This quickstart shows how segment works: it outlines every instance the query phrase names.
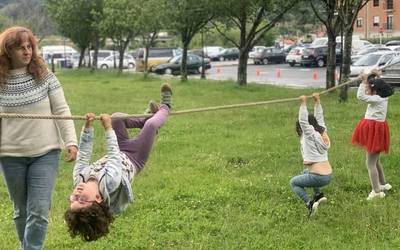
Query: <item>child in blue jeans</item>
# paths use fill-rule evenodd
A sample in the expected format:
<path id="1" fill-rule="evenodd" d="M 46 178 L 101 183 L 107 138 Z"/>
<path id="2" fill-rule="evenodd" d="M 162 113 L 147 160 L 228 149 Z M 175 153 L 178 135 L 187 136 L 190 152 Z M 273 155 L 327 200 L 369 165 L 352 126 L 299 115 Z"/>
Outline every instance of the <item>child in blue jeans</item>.
<path id="1" fill-rule="evenodd" d="M 314 111 L 314 115 L 308 113 L 306 104 L 307 96 L 299 96 L 300 104 L 299 117 L 296 123 L 296 131 L 300 137 L 301 151 L 303 159 L 303 163 L 306 168 L 301 175 L 296 176 L 291 179 L 290 183 L 293 190 L 304 202 L 309 211 L 309 215 L 313 215 L 317 210 L 320 203 L 328 201 L 327 199 L 320 190 L 320 188 L 329 184 L 332 177 L 332 169 L 328 159 L 327 151 L 330 146 L 330 140 L 327 133 L 323 115 L 323 110 L 320 101 L 320 97 L 318 93 L 314 93 L 313 96 L 315 102 Z M 305 191 L 305 187 L 313 188 L 314 192 L 314 196 L 311 200 Z"/>
<path id="2" fill-rule="evenodd" d="M 70 206 L 64 216 L 72 237 L 79 235 L 86 241 L 96 240 L 109 232 L 109 226 L 113 221 L 113 214 L 120 213 L 126 209 L 129 203 L 133 201 L 133 193 L 131 187 L 131 183 L 134 177 L 143 169 L 148 158 L 158 130 L 166 121 L 170 110 L 172 90 L 168 84 L 163 84 L 161 88 L 161 104 L 159 108 L 153 101 L 148 105 L 154 115 L 150 118 L 118 118 L 119 113 L 112 117 L 106 113 L 101 115 L 101 123 L 105 130 L 108 154 L 90 165 L 90 161 L 92 152 L 94 132 L 93 126 L 94 114 L 88 112 L 86 122 L 81 134 L 78 155 L 73 173 L 74 189 L 70 197 Z M 128 128 L 141 128 L 139 134 L 133 139 L 129 138 Z"/>

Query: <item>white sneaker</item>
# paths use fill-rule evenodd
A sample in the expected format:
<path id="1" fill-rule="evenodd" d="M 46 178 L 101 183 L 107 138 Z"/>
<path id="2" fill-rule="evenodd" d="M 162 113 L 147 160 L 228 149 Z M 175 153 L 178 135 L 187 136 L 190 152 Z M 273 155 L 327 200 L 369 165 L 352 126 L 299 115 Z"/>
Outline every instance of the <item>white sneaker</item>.
<path id="1" fill-rule="evenodd" d="M 371 200 L 377 198 L 381 198 L 385 197 L 385 193 L 383 192 L 382 191 L 377 193 L 373 190 L 369 193 L 369 194 L 367 198 L 367 200 Z"/>
<path id="2" fill-rule="evenodd" d="M 380 185 L 380 190 L 383 191 L 387 191 L 392 189 L 392 186 L 388 183 L 387 183 L 383 185 Z"/>

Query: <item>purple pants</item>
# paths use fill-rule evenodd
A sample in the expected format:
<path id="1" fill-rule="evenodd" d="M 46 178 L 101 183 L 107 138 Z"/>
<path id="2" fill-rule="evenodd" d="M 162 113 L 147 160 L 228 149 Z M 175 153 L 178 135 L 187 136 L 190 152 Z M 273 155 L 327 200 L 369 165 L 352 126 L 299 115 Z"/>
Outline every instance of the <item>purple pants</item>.
<path id="1" fill-rule="evenodd" d="M 113 118 L 112 123 L 113 128 L 116 134 L 120 151 L 126 154 L 127 156 L 138 169 L 138 171 L 142 170 L 145 165 L 147 161 L 155 139 L 158 129 L 164 124 L 167 119 L 169 112 L 169 107 L 165 105 L 161 105 L 158 112 L 157 112 L 150 118 Z M 139 128 L 141 129 L 138 135 L 134 138 L 129 138 L 127 128 Z"/>

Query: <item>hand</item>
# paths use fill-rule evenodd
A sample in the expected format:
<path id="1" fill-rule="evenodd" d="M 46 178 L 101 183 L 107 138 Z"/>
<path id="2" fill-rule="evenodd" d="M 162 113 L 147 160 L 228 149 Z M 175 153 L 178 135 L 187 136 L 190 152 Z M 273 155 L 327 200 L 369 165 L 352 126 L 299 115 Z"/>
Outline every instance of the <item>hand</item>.
<path id="1" fill-rule="evenodd" d="M 95 118 L 95 114 L 93 113 L 87 113 L 86 115 L 86 119 L 85 128 L 89 128 L 93 127 L 93 122 Z"/>
<path id="2" fill-rule="evenodd" d="M 65 161 L 70 162 L 76 160 L 77 154 L 78 149 L 77 146 L 73 145 L 69 146 L 68 146 L 65 151 Z"/>
<path id="3" fill-rule="evenodd" d="M 304 95 L 303 95 L 299 97 L 299 100 L 301 104 L 305 104 L 307 100 L 307 97 Z"/>
<path id="4" fill-rule="evenodd" d="M 315 102 L 318 103 L 320 102 L 320 94 L 316 92 L 312 94 L 312 96 Z"/>
<path id="5" fill-rule="evenodd" d="M 102 125 L 106 131 L 111 130 L 112 130 L 111 117 L 109 114 L 102 114 L 101 113 L 100 118 Z"/>

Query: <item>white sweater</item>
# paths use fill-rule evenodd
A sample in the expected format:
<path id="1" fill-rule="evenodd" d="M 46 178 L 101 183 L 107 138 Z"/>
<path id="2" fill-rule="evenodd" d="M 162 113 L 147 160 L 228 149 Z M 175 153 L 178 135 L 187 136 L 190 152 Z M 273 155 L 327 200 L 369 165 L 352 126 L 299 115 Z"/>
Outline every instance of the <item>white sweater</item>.
<path id="1" fill-rule="evenodd" d="M 315 130 L 313 126 L 309 124 L 308 119 L 308 113 L 306 105 L 300 105 L 299 114 L 299 121 L 302 131 L 302 135 L 300 140 L 301 146 L 301 150 L 303 161 L 308 162 L 322 162 L 328 160 L 328 154 L 327 152 L 330 146 L 330 145 L 325 142 L 320 133 Z M 323 114 L 323 110 L 321 104 L 317 104 L 314 108 L 314 115 L 317 120 L 318 124 L 326 129 Z"/>
<path id="2" fill-rule="evenodd" d="M 27 157 L 33 157 L 42 155 L 54 149 L 59 149 L 63 146 L 77 145 L 77 140 L 73 120 L 30 119 L 1 118 L 0 141 L 0 156 Z M 0 88 L 0 113 L 19 113 L 23 114 L 60 115 L 71 115 L 69 107 L 66 102 L 63 90 L 58 80 L 53 73 L 48 72 L 42 80 L 38 82 L 24 69 L 11 70 L 5 87 Z"/>
<path id="3" fill-rule="evenodd" d="M 365 84 L 360 84 L 360 85 L 357 92 L 357 98 L 360 100 L 368 103 L 367 109 L 365 115 L 365 119 L 380 121 L 382 121 L 382 122 L 386 120 L 387 109 L 388 105 L 388 98 L 383 98 L 378 95 L 368 95 L 365 93 L 366 89 L 365 88 Z"/>

